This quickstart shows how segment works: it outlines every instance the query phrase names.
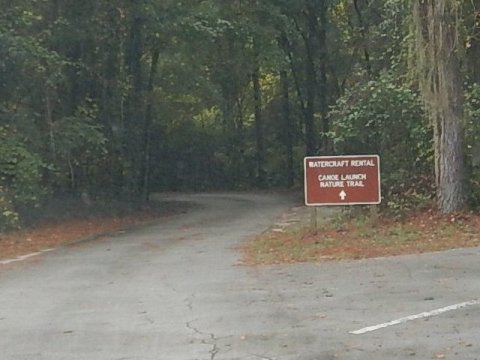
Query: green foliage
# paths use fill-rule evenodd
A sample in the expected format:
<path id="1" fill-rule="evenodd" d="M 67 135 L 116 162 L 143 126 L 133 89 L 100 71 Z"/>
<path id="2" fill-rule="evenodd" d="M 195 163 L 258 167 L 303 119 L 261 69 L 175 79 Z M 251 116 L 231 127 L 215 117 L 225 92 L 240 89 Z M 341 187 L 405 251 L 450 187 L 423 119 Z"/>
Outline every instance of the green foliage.
<path id="1" fill-rule="evenodd" d="M 422 104 L 417 93 L 404 85 L 396 83 L 389 75 L 382 75 L 379 79 L 365 83 L 360 83 L 349 91 L 337 101 L 330 114 L 332 121 L 332 130 L 329 135 L 333 141 L 337 154 L 380 154 L 382 162 L 382 180 L 383 194 L 388 200 L 388 206 L 395 210 L 400 210 L 406 207 L 415 205 L 429 197 L 432 190 L 432 155 L 431 130 L 425 122 Z"/>
<path id="2" fill-rule="evenodd" d="M 0 230 L 18 225 L 19 218 L 18 213 L 18 207 L 25 206 L 37 206 L 45 194 L 45 190 L 42 184 L 41 172 L 43 164 L 38 156 L 29 151 L 25 145 L 11 129 L 6 127 L 0 127 Z"/>
<path id="3" fill-rule="evenodd" d="M 15 223 L 19 206 L 37 203 L 44 191 L 138 196 L 142 191 L 238 188 L 253 187 L 258 174 L 265 172 L 266 183 L 271 186 L 286 184 L 294 177 L 301 187 L 302 161 L 307 145 L 316 153 L 379 153 L 382 157 L 384 194 L 391 209 L 398 211 L 429 198 L 433 192 L 431 132 L 415 89 L 402 83 L 408 76 L 410 0 L 374 0 L 368 1 L 334 0 L 315 3 L 309 0 L 270 0 L 251 2 L 215 0 L 180 2 L 172 0 L 50 1 L 5 1 L 0 18 L 0 128 L 6 135 L 1 135 L 0 153 L 0 210 L 7 225 Z M 467 135 L 472 173 L 472 189 L 480 186 L 480 129 L 478 125 L 480 89 L 475 84 L 467 94 Z M 254 98 L 252 73 L 258 73 L 260 85 Z M 467 43 L 473 50 L 477 44 L 473 35 Z M 255 105 L 261 103 L 260 117 L 255 117 Z M 480 202 L 480 194 L 473 200 Z"/>
<path id="4" fill-rule="evenodd" d="M 12 202 L 7 194 L 4 189 L 0 185 L 0 231 L 17 228 L 19 224 L 19 217 L 18 213 L 14 210 Z"/>
<path id="5" fill-rule="evenodd" d="M 66 187 L 86 189 L 91 189 L 95 184 L 94 179 L 90 179 L 91 171 L 95 171 L 95 165 L 102 162 L 107 154 L 106 145 L 107 140 L 102 132 L 102 127 L 96 122 L 97 110 L 92 104 L 79 107 L 73 116 L 66 117 L 55 122 L 52 131 L 55 147 L 55 159 L 54 163 L 59 181 L 59 185 Z"/>
<path id="6" fill-rule="evenodd" d="M 465 98 L 466 98 L 465 114 L 467 155 L 470 168 L 470 204 L 475 207 L 480 207 L 480 84 L 474 83 L 467 89 Z"/>

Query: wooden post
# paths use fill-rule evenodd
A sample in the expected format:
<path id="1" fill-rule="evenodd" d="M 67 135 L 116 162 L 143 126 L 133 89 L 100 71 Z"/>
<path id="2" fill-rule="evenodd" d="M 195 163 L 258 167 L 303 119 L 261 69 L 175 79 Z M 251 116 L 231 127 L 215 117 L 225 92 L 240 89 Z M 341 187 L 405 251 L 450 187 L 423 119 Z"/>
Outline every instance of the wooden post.
<path id="1" fill-rule="evenodd" d="M 311 207 L 310 210 L 310 230 L 314 232 L 315 232 L 318 230 L 317 207 Z"/>
<path id="2" fill-rule="evenodd" d="M 369 207 L 370 217 L 370 221 L 372 226 L 376 226 L 378 224 L 379 220 L 379 209 L 378 205 L 373 205 Z"/>

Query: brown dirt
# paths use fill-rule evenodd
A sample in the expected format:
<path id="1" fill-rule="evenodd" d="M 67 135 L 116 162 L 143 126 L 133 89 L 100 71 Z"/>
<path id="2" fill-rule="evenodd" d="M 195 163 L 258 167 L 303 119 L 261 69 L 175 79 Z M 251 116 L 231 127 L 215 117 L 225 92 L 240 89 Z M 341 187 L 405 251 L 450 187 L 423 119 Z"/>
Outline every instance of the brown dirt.
<path id="1" fill-rule="evenodd" d="M 466 213 L 443 216 L 432 210 L 423 212 L 412 214 L 401 221 L 386 217 L 380 217 L 375 220 L 364 217 L 357 217 L 349 219 L 344 216 L 335 217 L 323 225 L 315 232 L 310 231 L 305 228 L 281 231 L 270 231 L 250 241 L 244 248 L 244 262 L 251 265 L 289 263 L 312 261 L 323 261 L 347 259 L 359 259 L 421 253 L 457 248 L 474 247 L 480 246 L 480 216 L 473 213 Z"/>

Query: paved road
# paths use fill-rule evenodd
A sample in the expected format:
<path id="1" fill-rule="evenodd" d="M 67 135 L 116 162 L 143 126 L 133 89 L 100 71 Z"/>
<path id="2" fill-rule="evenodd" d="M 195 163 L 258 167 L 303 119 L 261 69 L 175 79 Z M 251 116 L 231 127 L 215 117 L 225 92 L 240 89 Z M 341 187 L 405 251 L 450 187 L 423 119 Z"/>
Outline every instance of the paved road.
<path id="1" fill-rule="evenodd" d="M 22 262 L 0 267 L 0 360 L 7 360 L 198 360 L 228 360 L 289 359 L 312 360 L 348 359 L 480 359 L 480 266 L 478 249 L 365 261 L 248 268 L 239 265 L 238 245 L 247 237 L 262 231 L 292 204 L 290 199 L 276 195 L 186 195 L 176 199 L 196 202 L 201 206 L 187 214 L 164 220 L 160 224 L 114 237 L 64 248 Z"/>

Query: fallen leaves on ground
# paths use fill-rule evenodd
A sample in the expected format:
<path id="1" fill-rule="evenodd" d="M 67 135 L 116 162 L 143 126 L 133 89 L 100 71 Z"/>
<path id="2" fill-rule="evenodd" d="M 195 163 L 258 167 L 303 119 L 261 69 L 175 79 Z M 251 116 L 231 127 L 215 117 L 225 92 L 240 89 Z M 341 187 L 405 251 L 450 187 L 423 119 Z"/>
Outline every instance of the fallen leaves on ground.
<path id="1" fill-rule="evenodd" d="M 343 216 L 333 218 L 314 232 L 307 229 L 286 230 L 282 232 L 270 231 L 248 242 L 244 249 L 244 263 L 249 265 L 272 264 L 351 259 L 359 259 L 439 251 L 450 249 L 480 246 L 480 216 L 473 213 L 462 213 L 447 216 L 443 216 L 431 210 L 413 214 L 400 221 L 386 217 L 371 219 L 366 216 L 362 217 L 350 218 Z"/>
<path id="2" fill-rule="evenodd" d="M 134 225 L 148 224 L 162 217 L 168 216 L 180 212 L 185 211 L 185 205 L 168 204 L 165 206 L 146 206 L 140 209 L 133 210 L 129 210 L 118 216 L 118 208 L 113 215 L 104 211 L 101 215 L 74 217 L 70 217 L 66 219 L 60 216 L 58 220 L 50 220 L 42 222 L 31 228 L 5 233 L 0 233 L 0 259 L 8 259 L 44 250 L 88 238 L 114 233 Z"/>

